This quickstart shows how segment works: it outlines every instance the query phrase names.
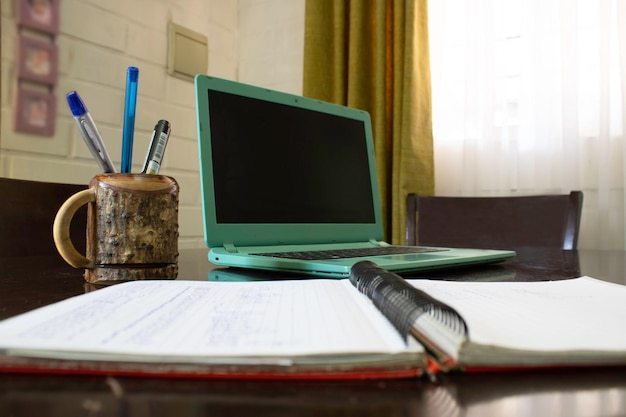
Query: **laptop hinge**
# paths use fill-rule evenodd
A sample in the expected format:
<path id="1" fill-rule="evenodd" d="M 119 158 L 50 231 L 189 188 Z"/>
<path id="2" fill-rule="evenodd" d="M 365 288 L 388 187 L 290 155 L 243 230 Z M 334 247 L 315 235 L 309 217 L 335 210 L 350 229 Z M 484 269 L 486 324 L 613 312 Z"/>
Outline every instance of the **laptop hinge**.
<path id="1" fill-rule="evenodd" d="M 372 238 L 368 241 L 374 246 L 387 246 L 389 245 L 385 242 L 376 240 L 377 239 Z"/>
<path id="2" fill-rule="evenodd" d="M 223 246 L 226 250 L 227 252 L 232 253 L 237 253 L 238 251 L 234 245 L 235 244 L 229 243 L 224 243 Z"/>

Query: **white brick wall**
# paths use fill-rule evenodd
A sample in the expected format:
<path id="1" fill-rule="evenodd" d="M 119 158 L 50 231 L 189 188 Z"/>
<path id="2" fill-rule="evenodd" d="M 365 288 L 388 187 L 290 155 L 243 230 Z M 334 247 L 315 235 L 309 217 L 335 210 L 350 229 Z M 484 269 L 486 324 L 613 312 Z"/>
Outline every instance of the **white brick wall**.
<path id="1" fill-rule="evenodd" d="M 180 247 L 203 247 L 202 225 L 194 92 L 192 82 L 169 76 L 167 72 L 167 27 L 169 20 L 206 35 L 209 42 L 208 74 L 236 80 L 301 94 L 304 0 L 60 0 L 60 30 L 55 40 L 59 50 L 58 79 L 54 92 L 57 103 L 56 129 L 53 138 L 13 132 L 13 109 L 16 95 L 15 66 L 17 29 L 15 21 L 17 0 L 0 0 L 2 63 L 1 69 L 0 160 L 0 176 L 36 180 L 85 184 L 99 171 L 75 126 L 65 100 L 65 94 L 73 89 L 79 91 L 102 134 L 113 162 L 119 167 L 120 162 L 126 67 L 133 65 L 140 69 L 132 169 L 140 171 L 155 122 L 163 117 L 172 123 L 172 132 L 161 173 L 175 177 L 180 185 Z"/>
<path id="2" fill-rule="evenodd" d="M 240 8 L 239 43 L 239 81 L 259 85 L 276 90 L 290 92 L 296 94 L 302 94 L 302 70 L 304 31 L 304 8 L 305 0 L 239 0 Z"/>

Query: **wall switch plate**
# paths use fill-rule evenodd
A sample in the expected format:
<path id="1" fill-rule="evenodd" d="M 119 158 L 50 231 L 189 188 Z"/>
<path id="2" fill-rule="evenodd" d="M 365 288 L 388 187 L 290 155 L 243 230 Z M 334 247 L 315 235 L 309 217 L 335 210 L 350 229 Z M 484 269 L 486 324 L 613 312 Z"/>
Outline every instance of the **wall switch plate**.
<path id="1" fill-rule="evenodd" d="M 208 40 L 206 36 L 174 23 L 170 21 L 168 29 L 168 74 L 187 79 L 193 79 L 195 75 L 199 73 L 206 74 L 208 66 Z"/>

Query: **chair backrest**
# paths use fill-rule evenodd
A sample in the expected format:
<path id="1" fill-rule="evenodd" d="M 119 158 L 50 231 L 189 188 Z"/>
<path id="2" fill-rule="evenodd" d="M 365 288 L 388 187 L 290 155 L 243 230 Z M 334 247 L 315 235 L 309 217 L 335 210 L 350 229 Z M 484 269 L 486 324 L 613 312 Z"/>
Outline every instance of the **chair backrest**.
<path id="1" fill-rule="evenodd" d="M 436 197 L 411 194 L 407 196 L 407 211 L 406 232 L 407 244 L 412 245 L 505 249 L 513 250 L 525 247 L 576 249 L 582 211 L 583 195 L 582 191 L 573 191 L 568 195 L 547 195 L 504 197 Z"/>
<path id="2" fill-rule="evenodd" d="M 52 236 L 52 226 L 58 209 L 67 198 L 79 191 L 87 188 L 87 185 L 78 185 L 21 180 L 17 179 L 0 178 L 0 257 L 12 257 L 38 255 L 49 255 L 58 254 Z M 86 237 L 87 209 L 82 209 L 77 211 L 71 224 L 70 231 L 72 241 L 78 250 L 84 253 Z"/>

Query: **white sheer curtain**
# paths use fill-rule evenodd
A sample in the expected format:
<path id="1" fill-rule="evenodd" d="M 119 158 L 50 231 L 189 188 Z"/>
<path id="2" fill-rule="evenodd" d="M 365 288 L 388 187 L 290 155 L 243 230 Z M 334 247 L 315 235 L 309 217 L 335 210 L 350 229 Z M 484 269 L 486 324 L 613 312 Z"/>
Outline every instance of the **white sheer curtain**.
<path id="1" fill-rule="evenodd" d="M 547 193 L 566 193 L 577 188 L 585 193 L 579 248 L 624 249 L 625 229 L 624 179 L 626 175 L 626 147 L 624 141 L 626 58 L 626 0 L 430 0 L 429 15 L 435 157 L 436 195 L 517 195 Z"/>

